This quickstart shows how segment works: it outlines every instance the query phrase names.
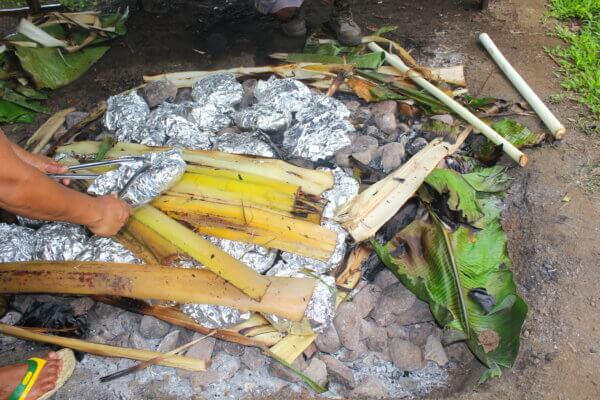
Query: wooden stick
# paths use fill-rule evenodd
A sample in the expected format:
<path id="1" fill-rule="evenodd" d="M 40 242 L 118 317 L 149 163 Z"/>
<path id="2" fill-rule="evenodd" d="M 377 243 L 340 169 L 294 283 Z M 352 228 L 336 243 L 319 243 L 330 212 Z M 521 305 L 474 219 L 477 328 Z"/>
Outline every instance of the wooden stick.
<path id="1" fill-rule="evenodd" d="M 103 383 L 105 383 L 117 379 L 142 370 L 150 366 L 158 364 L 170 356 L 174 356 L 183 351 L 205 339 L 214 335 L 216 331 L 213 330 L 208 334 L 192 341 L 177 348 L 154 358 L 135 365 L 131 367 L 125 369 L 105 376 L 99 379 Z"/>
<path id="2" fill-rule="evenodd" d="M 562 139 L 566 133 L 566 129 L 522 77 L 509 62 L 495 44 L 487 33 L 482 33 L 479 37 L 480 41 L 492 58 L 523 97 L 534 110 L 556 139 Z"/>
<path id="3" fill-rule="evenodd" d="M 425 79 L 422 75 L 406 66 L 399 57 L 387 52 L 378 45 L 372 42 L 368 45 L 371 50 L 385 52 L 386 61 L 401 72 L 406 73 L 409 78 L 443 103 L 484 135 L 495 144 L 502 147 L 503 151 L 507 153 L 511 158 L 521 166 L 525 166 L 528 161 L 527 156 L 518 149 L 507 140 L 463 106 Z"/>
<path id="4" fill-rule="evenodd" d="M 76 109 L 71 107 L 57 112 L 48 118 L 28 140 L 25 145 L 25 148 L 35 154 L 39 154 L 46 145 L 53 137 L 65 121 L 67 115 Z"/>
<path id="5" fill-rule="evenodd" d="M 101 356 L 110 357 L 127 358 L 142 361 L 146 361 L 165 354 L 153 351 L 125 348 L 94 343 L 82 340 L 42 334 L 29 331 L 22 328 L 4 324 L 0 324 L 0 333 L 22 339 L 46 343 L 68 348 L 79 351 Z M 159 365 L 167 366 L 184 369 L 190 371 L 203 371 L 207 368 L 204 360 L 197 359 L 189 357 L 170 355 L 159 362 Z"/>
<path id="6" fill-rule="evenodd" d="M 0 293 L 44 293 L 117 296 L 144 299 L 168 300 L 185 303 L 213 304 L 272 314 L 296 321 L 301 321 L 314 289 L 315 280 L 310 278 L 295 278 L 269 277 L 271 284 L 261 301 L 254 300 L 215 274 L 207 270 L 188 269 L 149 265 L 85 262 L 75 262 L 29 262 L 0 264 Z"/>

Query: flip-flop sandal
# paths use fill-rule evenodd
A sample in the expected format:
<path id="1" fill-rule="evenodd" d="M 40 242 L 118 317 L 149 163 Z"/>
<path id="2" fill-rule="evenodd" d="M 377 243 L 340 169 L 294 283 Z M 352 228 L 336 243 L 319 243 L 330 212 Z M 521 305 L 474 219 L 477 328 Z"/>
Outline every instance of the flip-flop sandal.
<path id="1" fill-rule="evenodd" d="M 9 400 L 24 400 L 27 396 L 35 384 L 48 360 L 34 357 L 27 360 L 28 368 L 24 377 L 8 399 Z M 60 389 L 73 373 L 76 363 L 73 351 L 69 349 L 62 349 L 56 353 L 61 361 L 61 367 L 54 389 L 41 395 L 37 400 L 45 400 L 49 398 L 59 389 Z"/>

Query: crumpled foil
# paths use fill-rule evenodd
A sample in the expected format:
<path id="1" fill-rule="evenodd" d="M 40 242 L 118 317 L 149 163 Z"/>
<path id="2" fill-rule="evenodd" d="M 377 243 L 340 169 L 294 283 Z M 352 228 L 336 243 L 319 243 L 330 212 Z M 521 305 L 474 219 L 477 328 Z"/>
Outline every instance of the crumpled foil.
<path id="1" fill-rule="evenodd" d="M 229 73 L 216 73 L 205 77 L 195 82 L 192 87 L 192 97 L 196 102 L 203 103 L 211 103 L 218 106 L 223 106 L 233 108 L 241 102 L 243 95 L 243 86 L 236 80 L 235 75 Z"/>
<path id="2" fill-rule="evenodd" d="M 51 223 L 51 221 L 33 219 L 26 217 L 19 216 L 17 215 L 16 217 L 19 224 L 19 225 L 37 229 L 38 228 L 48 223 Z"/>
<path id="3" fill-rule="evenodd" d="M 259 81 L 256 86 L 254 94 L 260 105 L 267 106 L 272 109 L 282 110 L 286 110 L 292 113 L 302 110 L 312 101 L 313 95 L 308 87 L 301 82 L 290 78 L 283 79 L 279 79 L 273 76 L 266 81 Z"/>
<path id="4" fill-rule="evenodd" d="M 180 104 L 183 110 L 182 116 L 184 116 L 190 121 L 196 124 L 199 129 L 207 134 L 211 134 L 233 125 L 233 118 L 232 120 L 233 109 L 226 106 L 221 106 L 210 103 L 202 104 L 191 102 L 185 102 Z"/>
<path id="5" fill-rule="evenodd" d="M 169 116 L 166 121 L 166 127 L 165 132 L 168 138 L 165 144 L 172 147 L 179 147 L 197 150 L 209 150 L 212 146 L 210 135 L 206 132 L 200 131 L 196 125 L 183 117 L 177 116 Z"/>
<path id="6" fill-rule="evenodd" d="M 110 171 L 98 177 L 88 189 L 88 193 L 95 195 L 104 195 L 121 191 L 140 169 L 147 165 L 151 166 L 132 182 L 122 197 L 127 202 L 134 207 L 142 205 L 147 203 L 176 183 L 185 171 L 186 164 L 181 155 L 181 150 L 173 149 L 162 152 L 148 153 L 143 155 L 144 161 L 138 161 L 121 165 L 117 170 Z"/>
<path id="7" fill-rule="evenodd" d="M 329 201 L 324 210 L 322 215 L 326 218 L 333 218 L 336 210 L 350 201 L 358 194 L 360 186 L 356 179 L 345 172 L 342 168 L 336 167 L 334 170 L 323 168 L 332 172 L 334 176 L 334 186 L 329 190 L 325 191 L 321 196 Z"/>
<path id="8" fill-rule="evenodd" d="M 317 333 L 323 333 L 331 324 L 335 315 L 336 293 L 336 286 L 334 277 L 323 275 L 319 275 L 315 270 L 314 275 L 318 276 L 314 291 L 305 312 L 303 321 L 297 322 L 291 321 L 272 314 L 264 314 L 265 318 L 271 322 L 276 329 L 282 332 L 287 332 L 304 335 L 310 334 L 310 331 Z M 306 269 L 311 271 L 311 268 L 303 264 L 297 264 L 287 261 L 279 261 L 272 269 L 267 272 L 269 276 L 292 277 L 309 277 L 312 275 L 301 271 Z"/>
<path id="9" fill-rule="evenodd" d="M 237 309 L 223 306 L 210 305 L 204 304 L 182 304 L 180 310 L 193 319 L 199 324 L 211 329 L 223 328 L 227 328 L 247 320 L 251 318 L 251 312 L 247 311 L 241 311 Z"/>
<path id="10" fill-rule="evenodd" d="M 77 255 L 76 260 L 81 261 L 113 262 L 116 263 L 143 264 L 143 262 L 124 246 L 112 238 L 93 236 L 88 241 L 82 252 Z"/>
<path id="11" fill-rule="evenodd" d="M 224 133 L 214 138 L 214 149 L 220 151 L 228 153 L 238 154 L 253 155 L 274 158 L 275 154 L 270 145 L 262 140 L 256 135 L 249 133 Z"/>
<path id="12" fill-rule="evenodd" d="M 226 239 L 207 236 L 206 239 L 218 246 L 224 251 L 248 266 L 257 272 L 261 274 L 268 270 L 273 264 L 277 256 L 277 250 L 269 249 L 254 244 L 250 244 Z"/>
<path id="13" fill-rule="evenodd" d="M 333 99 L 326 101 L 320 96 L 314 96 L 316 102 L 296 113 L 297 122 L 284 132 L 283 146 L 290 157 L 300 157 L 316 161 L 327 158 L 335 154 L 338 150 L 351 144 L 348 134 L 354 131 L 354 126 L 344 117 L 350 113 L 340 101 L 341 106 L 336 104 L 337 100 Z"/>
<path id="14" fill-rule="evenodd" d="M 145 121 L 150 113 L 150 109 L 144 99 L 138 95 L 136 91 L 133 91 L 128 94 L 123 94 L 109 97 L 107 104 L 107 109 L 104 120 L 104 124 L 107 129 L 115 134 L 117 141 L 134 142 L 139 143 L 142 139 L 142 132 Z"/>
<path id="15" fill-rule="evenodd" d="M 60 222 L 45 225 L 38 229 L 36 233 L 35 254 L 34 259 L 48 261 L 69 261 L 74 260 L 87 247 L 88 237 L 83 226 Z"/>
<path id="16" fill-rule="evenodd" d="M 263 130 L 261 131 L 272 133 L 285 131 L 292 124 L 292 115 L 287 109 L 276 109 L 270 106 L 263 104 L 258 104 L 240 111 L 234 114 L 234 120 L 239 127 L 246 130 Z"/>
<path id="17" fill-rule="evenodd" d="M 35 230 L 22 226 L 3 223 L 0 223 L 0 263 L 26 261 L 30 261 L 34 259 L 36 239 L 37 238 Z"/>

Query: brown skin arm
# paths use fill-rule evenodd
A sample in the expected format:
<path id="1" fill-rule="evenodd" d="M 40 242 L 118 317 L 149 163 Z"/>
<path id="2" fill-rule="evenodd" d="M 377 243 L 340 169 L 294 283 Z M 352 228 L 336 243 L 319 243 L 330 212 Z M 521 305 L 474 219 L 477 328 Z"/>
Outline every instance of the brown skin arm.
<path id="1" fill-rule="evenodd" d="M 64 172 L 64 168 L 48 158 L 30 154 L 10 142 L 0 129 L 0 207 L 16 214 L 36 219 L 68 222 L 87 226 L 93 233 L 103 236 L 111 236 L 117 233 L 131 214 L 132 210 L 127 204 L 113 196 L 103 196 L 95 198 L 70 189 L 47 177 L 45 172 Z"/>

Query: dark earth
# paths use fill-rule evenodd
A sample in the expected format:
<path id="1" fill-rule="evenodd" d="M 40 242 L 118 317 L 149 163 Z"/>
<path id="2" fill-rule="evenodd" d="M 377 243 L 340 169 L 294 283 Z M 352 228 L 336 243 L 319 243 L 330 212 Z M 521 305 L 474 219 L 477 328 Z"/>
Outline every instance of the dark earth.
<path id="1" fill-rule="evenodd" d="M 573 103 L 550 104 L 560 119 L 570 127 L 566 140 L 527 150 L 530 162 L 526 168 L 512 167 L 514 182 L 506 203 L 504 226 L 509 236 L 513 268 L 520 291 L 531 307 L 522 336 L 521 353 L 514 369 L 483 385 L 476 384 L 483 367 L 475 363 L 461 375 L 455 377 L 448 390 L 431 394 L 432 398 L 491 399 L 600 399 L 600 334 L 599 251 L 600 203 L 600 156 L 598 138 L 585 135 L 577 129 L 578 114 L 586 111 Z M 300 51 L 304 40 L 284 38 L 279 32 L 277 24 L 268 18 L 254 16 L 249 8 L 231 6 L 226 2 L 201 2 L 181 5 L 159 15 L 135 11 L 128 24 L 129 32 L 124 38 L 114 42 L 108 54 L 77 82 L 56 92 L 50 102 L 52 111 L 72 106 L 88 111 L 100 100 L 142 83 L 142 74 L 213 69 L 268 64 L 268 53 Z M 555 75 L 556 64 L 544 53 L 544 46 L 554 46 L 558 42 L 546 34 L 552 22 L 542 23 L 547 3 L 543 0 L 492 0 L 488 11 L 479 12 L 477 0 L 364 0 L 352 2 L 355 18 L 365 31 L 385 25 L 398 25 L 399 29 L 391 36 L 413 51 L 414 57 L 424 65 L 439 63 L 465 63 L 471 95 L 519 100 L 518 95 L 478 44 L 478 33 L 488 32 L 507 57 L 543 99 L 560 92 L 559 80 Z M 21 141 L 35 130 L 34 126 L 2 126 L 14 140 Z M 531 128 L 543 129 L 536 118 L 526 118 L 521 121 Z M 284 397 L 310 398 L 309 394 L 292 394 Z M 318 15 L 312 15 L 315 22 L 323 19 Z"/>

